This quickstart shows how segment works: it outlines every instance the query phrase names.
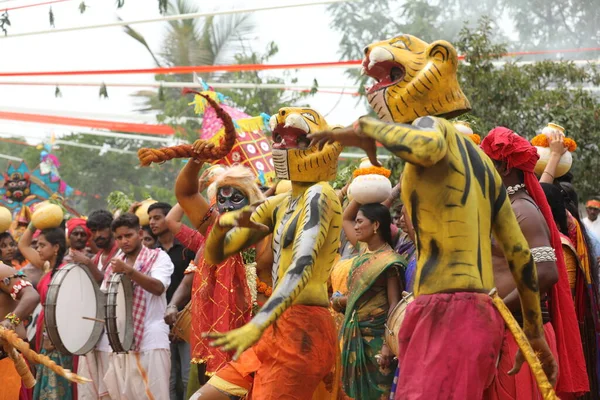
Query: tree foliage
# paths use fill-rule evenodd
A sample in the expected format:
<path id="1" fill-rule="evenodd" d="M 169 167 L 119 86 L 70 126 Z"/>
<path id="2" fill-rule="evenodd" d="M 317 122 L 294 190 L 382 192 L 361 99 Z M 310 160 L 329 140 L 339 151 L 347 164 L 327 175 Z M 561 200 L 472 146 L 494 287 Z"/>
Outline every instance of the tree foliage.
<path id="1" fill-rule="evenodd" d="M 473 111 L 460 119 L 472 122 L 474 130 L 483 136 L 492 128 L 499 125 L 505 126 L 530 139 L 538 133 L 550 121 L 565 127 L 568 135 L 580 145 L 574 156 L 573 172 L 580 195 L 586 195 L 598 192 L 596 173 L 600 164 L 598 145 L 600 141 L 600 102 L 597 91 L 589 90 L 600 86 L 600 74 L 594 65 L 578 65 L 569 61 L 541 61 L 523 65 L 518 63 L 521 59 L 498 63 L 501 55 L 509 49 L 560 48 L 598 45 L 600 9 L 587 0 L 562 0 L 557 2 L 504 0 L 475 2 L 468 0 L 409 1 L 399 5 L 397 1 L 373 0 L 335 4 L 329 7 L 333 20 L 333 26 L 342 34 L 339 53 L 343 59 L 360 59 L 365 45 L 403 33 L 409 33 L 428 41 L 443 39 L 453 42 L 459 53 L 466 55 L 466 62 L 459 63 L 459 77 L 462 89 L 471 103 Z M 511 42 L 500 33 L 498 21 L 506 22 L 507 17 L 516 25 L 519 42 Z M 399 170 L 402 165 L 395 165 L 389 160 L 388 167 Z M 349 72 L 358 79 L 357 70 Z"/>

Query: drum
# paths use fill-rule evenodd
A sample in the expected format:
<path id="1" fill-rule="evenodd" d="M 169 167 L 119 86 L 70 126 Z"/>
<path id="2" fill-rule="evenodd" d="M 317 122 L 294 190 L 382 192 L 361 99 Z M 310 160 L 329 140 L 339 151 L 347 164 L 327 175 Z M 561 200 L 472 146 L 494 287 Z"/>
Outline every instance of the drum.
<path id="1" fill-rule="evenodd" d="M 133 285 L 130 279 L 122 273 L 113 273 L 110 278 L 107 286 L 106 311 L 106 330 L 110 345 L 115 353 L 127 353 L 132 347 L 134 338 L 133 315 Z"/>
<path id="2" fill-rule="evenodd" d="M 91 273 L 87 268 L 76 264 L 69 264 L 56 271 L 49 285 L 44 310 L 44 320 L 47 333 L 49 338 L 56 349 L 65 354 L 83 355 L 94 349 L 102 334 L 104 325 L 104 310 L 103 297 L 98 286 Z"/>
<path id="3" fill-rule="evenodd" d="M 191 334 L 191 302 L 189 302 L 183 310 L 179 312 L 178 317 L 176 321 L 171 330 L 171 334 L 175 337 L 189 343 Z"/>
<path id="4" fill-rule="evenodd" d="M 388 346 L 394 355 L 398 356 L 399 351 L 398 336 L 404 318 L 407 307 L 414 299 L 414 295 L 412 293 L 404 292 L 402 294 L 402 298 L 394 308 L 388 318 L 385 328 L 385 341 Z"/>

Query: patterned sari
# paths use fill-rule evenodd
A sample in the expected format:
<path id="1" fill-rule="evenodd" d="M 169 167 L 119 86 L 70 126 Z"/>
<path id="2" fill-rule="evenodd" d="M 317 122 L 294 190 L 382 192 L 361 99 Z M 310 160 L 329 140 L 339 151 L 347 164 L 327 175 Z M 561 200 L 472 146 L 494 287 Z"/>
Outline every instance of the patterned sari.
<path id="1" fill-rule="evenodd" d="M 343 387 L 346 394 L 350 397 L 356 399 L 387 399 L 390 393 L 396 365 L 392 365 L 386 369 L 380 369 L 375 356 L 380 354 L 384 342 L 385 324 L 387 320 L 389 308 L 387 292 L 387 280 L 381 277 L 398 276 L 398 270 L 403 270 L 406 264 L 403 258 L 398 255 L 391 247 L 386 246 L 382 249 L 373 252 L 365 251 L 354 259 L 348 279 L 348 299 L 345 317 L 341 332 L 342 349 Z"/>

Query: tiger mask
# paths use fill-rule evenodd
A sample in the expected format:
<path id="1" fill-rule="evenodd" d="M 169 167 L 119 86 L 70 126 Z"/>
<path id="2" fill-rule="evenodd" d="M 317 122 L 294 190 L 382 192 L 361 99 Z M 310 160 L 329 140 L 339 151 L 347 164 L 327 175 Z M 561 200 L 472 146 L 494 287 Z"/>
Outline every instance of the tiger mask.
<path id="1" fill-rule="evenodd" d="M 337 128 L 329 125 L 321 114 L 312 109 L 306 108 L 300 108 L 286 107 L 279 110 L 277 114 L 272 116 L 269 123 L 273 136 L 272 155 L 275 171 L 278 178 L 295 182 L 314 182 L 329 181 L 335 179 L 337 172 L 337 161 L 342 148 L 339 143 L 328 144 L 321 150 L 316 146 L 310 147 L 310 141 L 307 137 L 308 134 Z"/>
<path id="2" fill-rule="evenodd" d="M 388 122 L 409 123 L 422 116 L 435 116 L 452 118 L 471 110 L 470 103 L 460 88 L 456 74 L 458 62 L 456 50 L 450 43 L 440 40 L 429 44 L 411 35 L 400 35 L 395 38 L 371 44 L 364 49 L 365 54 L 362 73 L 373 78 L 377 81 L 374 85 L 367 89 L 367 97 L 370 104 L 381 120 Z"/>

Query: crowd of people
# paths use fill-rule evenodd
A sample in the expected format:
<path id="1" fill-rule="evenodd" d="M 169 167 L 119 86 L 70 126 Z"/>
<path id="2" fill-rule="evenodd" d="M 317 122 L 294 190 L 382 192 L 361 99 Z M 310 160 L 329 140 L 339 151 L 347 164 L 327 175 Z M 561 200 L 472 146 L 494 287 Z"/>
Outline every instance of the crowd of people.
<path id="1" fill-rule="evenodd" d="M 540 156 L 531 142 L 502 126 L 489 131 L 479 146 L 438 119 L 447 136 L 435 136 L 432 121 L 423 118 L 415 130 L 402 125 L 381 129 L 373 119 L 362 119 L 351 128 L 333 129 L 311 109 L 284 108 L 272 118 L 274 162 L 280 181 L 265 187 L 250 170 L 240 165 L 215 171 L 208 160 L 191 159 L 180 172 L 174 188 L 178 204 L 156 202 L 148 208 L 148 225 L 142 226 L 134 204 L 129 212 L 113 214 L 103 209 L 64 222 L 63 227 L 38 230 L 32 223 L 16 243 L 8 231 L 0 235 L 0 326 L 15 332 L 53 362 L 91 380 L 89 384 L 74 384 L 46 366 L 33 366 L 37 383 L 32 389 L 25 388 L 0 351 L 0 399 L 310 399 L 321 400 L 358 399 L 540 399 L 546 394 L 535 370 L 541 368 L 560 399 L 599 398 L 599 331 L 600 197 L 586 202 L 587 217 L 581 218 L 575 178 L 569 172 L 556 179 L 558 160 L 567 150 L 561 133 L 549 138 L 550 158 L 541 176 L 533 173 Z M 72 263 L 86 268 L 104 293 L 113 274 L 123 274 L 133 282 L 133 343 L 128 353 L 115 352 L 105 332 L 91 352 L 79 357 L 59 351 L 48 336 L 43 315 L 50 284 L 57 271 Z M 347 185 L 335 191 L 325 182 L 335 178 L 340 144 L 365 148 L 371 160 L 370 172 L 391 175 L 373 156 L 370 139 L 377 140 L 408 162 L 402 178 L 382 202 L 359 203 Z M 523 330 L 542 364 L 521 367 L 523 360 L 515 355 L 524 348 L 492 304 L 492 287 Z M 187 337 L 174 328 L 183 312 L 190 314 Z M 401 327 L 389 317 L 402 305 L 408 307 Z M 312 137 L 319 142 L 308 145 L 306 133 L 324 131 Z M 432 146 L 421 152 L 413 150 L 414 142 Z M 210 144 L 196 143 L 198 152 Z M 442 161 L 445 169 L 434 169 Z"/>

